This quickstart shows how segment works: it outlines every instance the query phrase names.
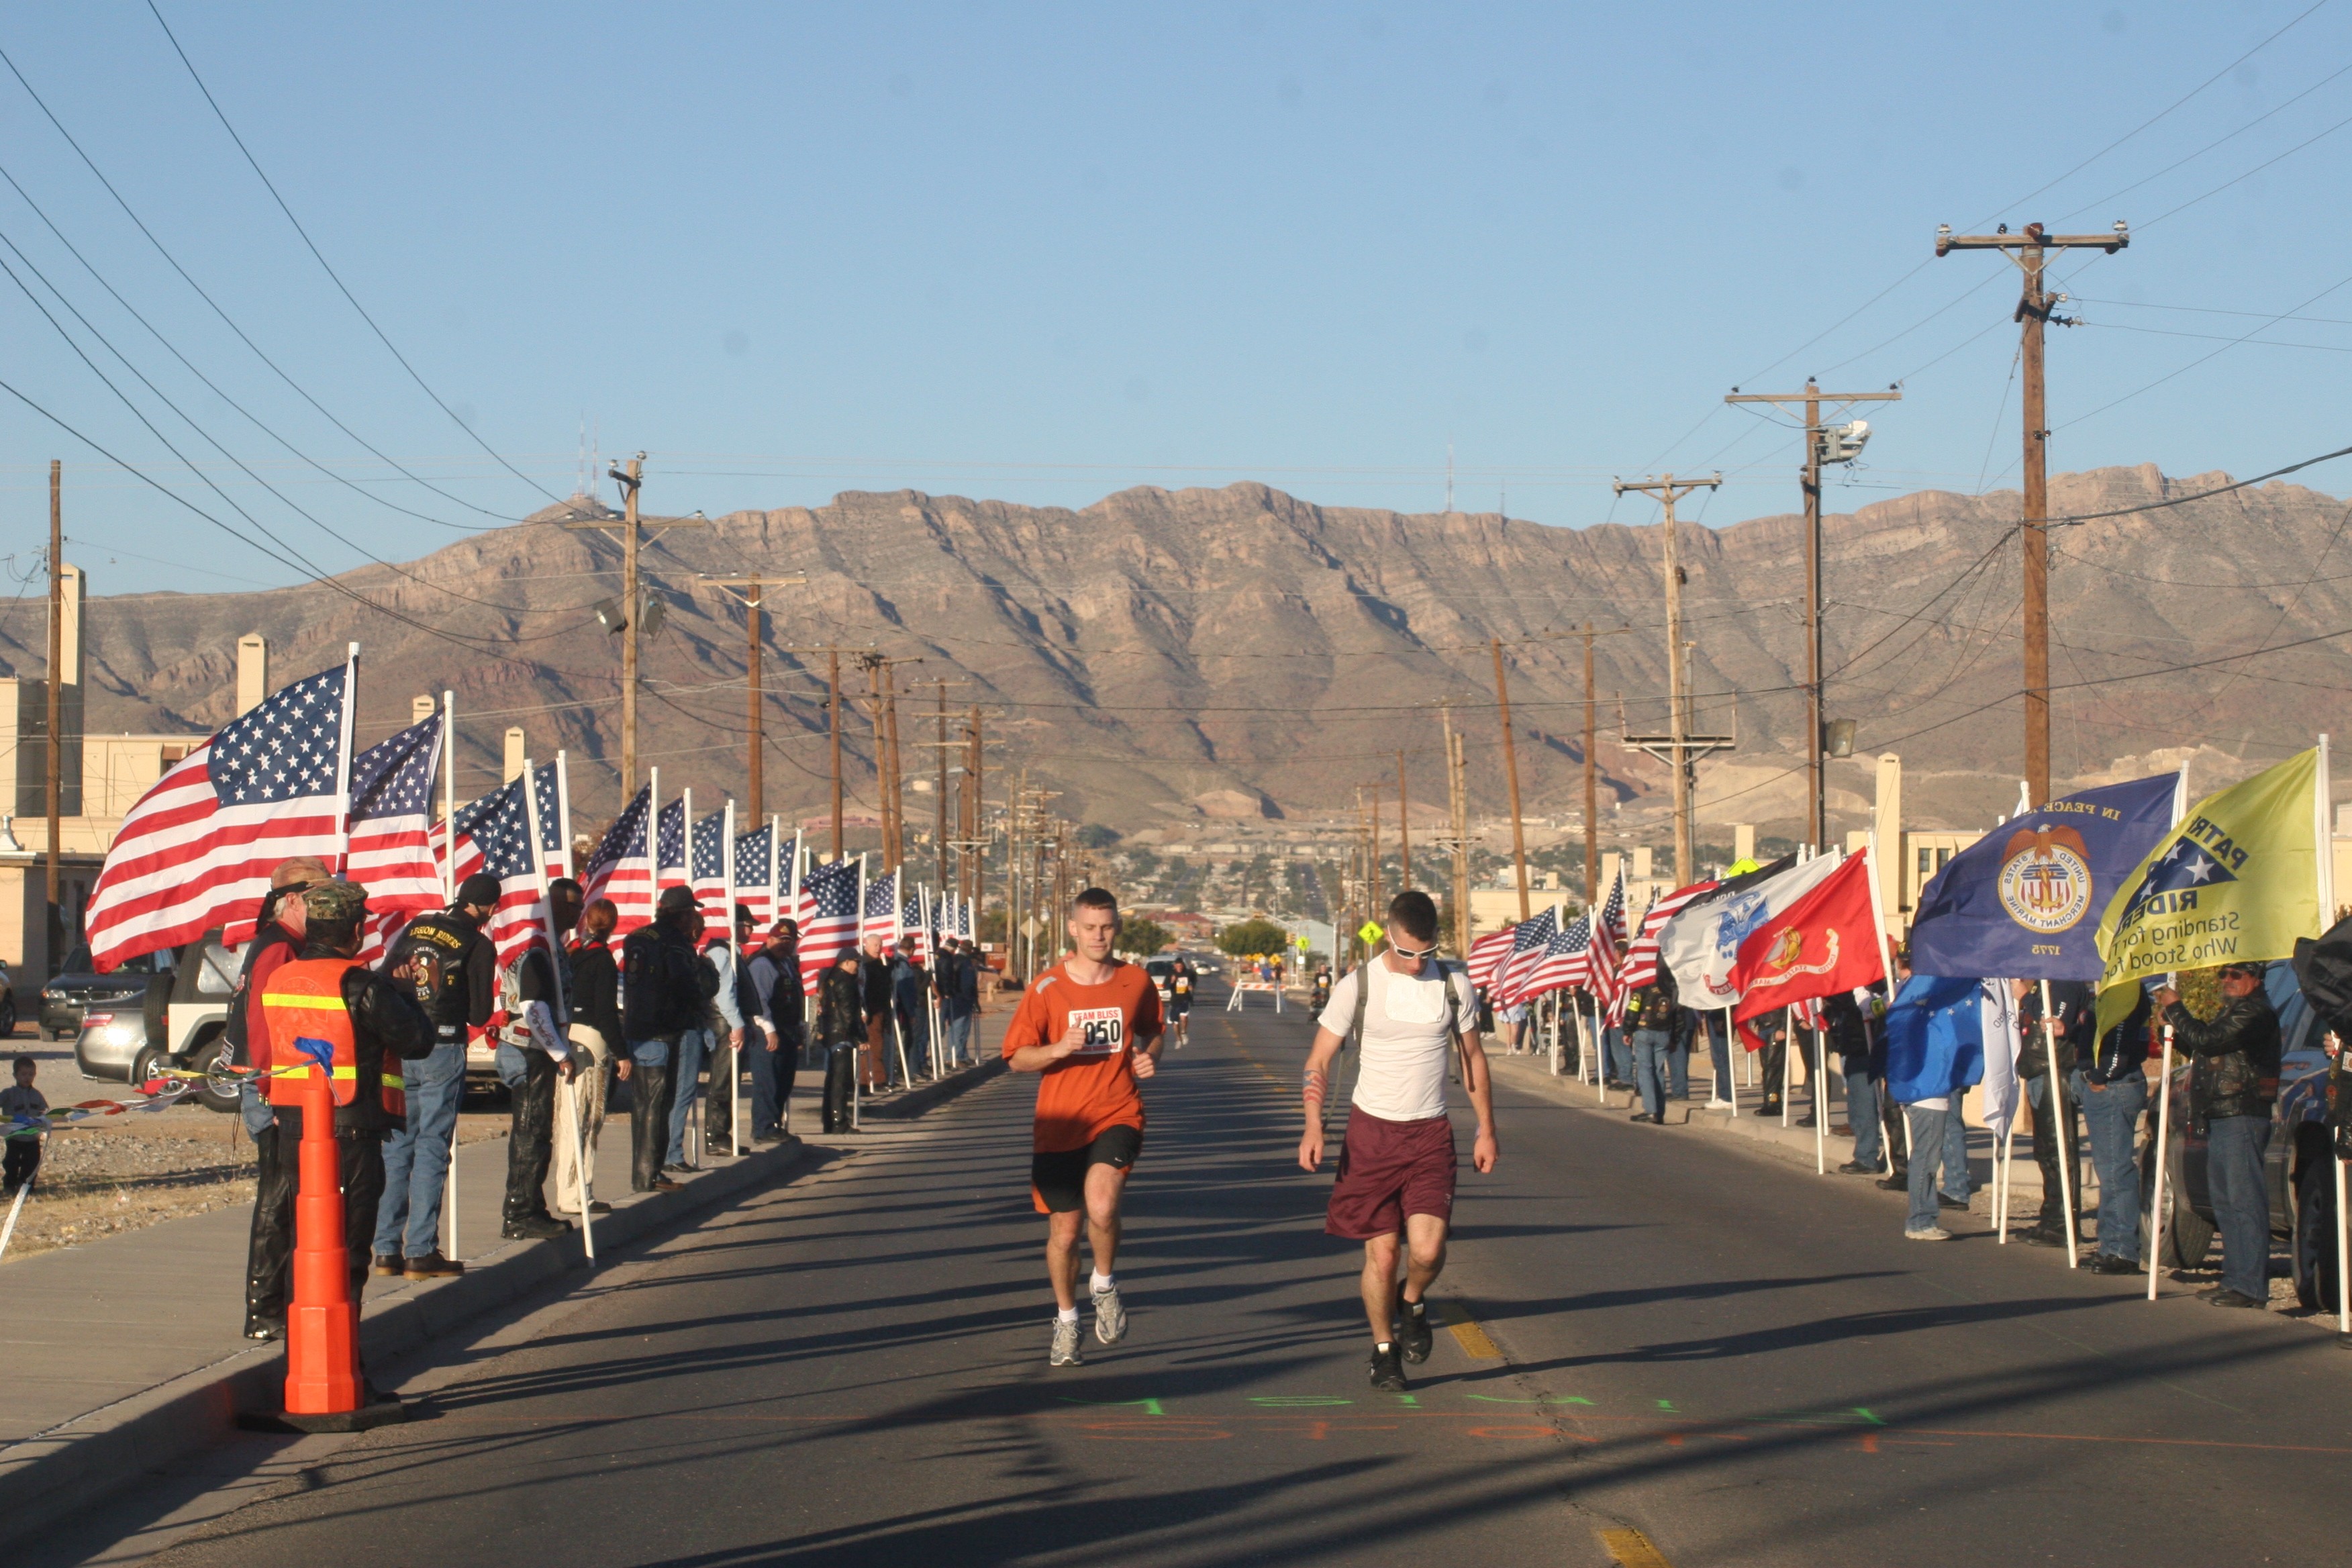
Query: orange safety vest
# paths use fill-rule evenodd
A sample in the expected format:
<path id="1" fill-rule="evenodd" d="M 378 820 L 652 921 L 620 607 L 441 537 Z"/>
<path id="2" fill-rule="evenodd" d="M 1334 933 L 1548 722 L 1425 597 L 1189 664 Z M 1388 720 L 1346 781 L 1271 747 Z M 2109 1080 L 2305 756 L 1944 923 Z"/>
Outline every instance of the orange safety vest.
<path id="1" fill-rule="evenodd" d="M 310 1052 L 298 1046 L 297 1040 L 324 1041 L 332 1047 L 331 1089 L 336 1106 L 353 1104 L 359 1089 L 356 1043 L 342 991 L 342 976 L 362 964 L 353 958 L 296 959 L 278 967 L 268 978 L 261 1001 L 268 1027 L 270 1061 L 280 1071 L 268 1080 L 268 1100 L 272 1105 L 299 1107 L 307 1103 L 317 1068 Z M 397 1072 L 381 1071 L 379 1091 L 384 1113 L 395 1119 L 404 1118 L 404 1086 Z"/>

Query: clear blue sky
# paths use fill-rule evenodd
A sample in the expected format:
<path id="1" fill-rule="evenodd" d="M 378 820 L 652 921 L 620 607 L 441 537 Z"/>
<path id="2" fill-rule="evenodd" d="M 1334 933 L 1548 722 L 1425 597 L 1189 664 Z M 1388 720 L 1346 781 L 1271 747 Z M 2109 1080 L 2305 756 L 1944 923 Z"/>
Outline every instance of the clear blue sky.
<path id="1" fill-rule="evenodd" d="M 2352 267 L 2344 189 L 2352 128 L 2289 153 L 2352 110 L 2352 9 L 2334 0 L 2231 69 L 2309 4 L 1742 5 L 209 5 L 158 0 L 197 69 L 327 257 L 416 369 L 490 446 L 552 493 L 572 490 L 583 416 L 608 454 L 647 448 L 658 510 L 820 502 L 839 489 L 906 487 L 1077 506 L 1125 486 L 1262 479 L 1322 502 L 1437 509 L 1453 444 L 1461 506 L 1576 526 L 1612 515 L 1611 474 L 1722 466 L 1735 479 L 1704 514 L 1713 523 L 1790 508 L 1795 441 L 1718 401 L 1725 389 L 1906 384 L 1839 507 L 1919 488 L 2014 484 L 2013 273 L 1990 255 L 1929 259 L 1935 225 L 2136 226 L 2127 253 L 2062 268 L 2090 326 L 2052 335 L 2053 465 L 2252 472 L 2341 444 L 2352 291 Z M 271 374 L 159 258 L 10 75 L 0 70 L 0 163 L 105 277 L 220 388 L 309 455 L 383 499 L 462 524 L 529 511 L 545 497 L 500 470 L 405 377 L 276 211 L 140 0 L 12 6 L 0 45 L 164 245 L 264 351 L 355 432 L 482 512 L 395 478 Z M 0 537 L 23 572 L 45 526 L 45 460 L 68 459 L 70 531 L 100 592 L 292 581 L 297 573 L 220 535 L 0 394 Z M 100 289 L 15 191 L 0 187 L 0 231 L 196 423 L 330 526 L 400 558 L 454 538 L 319 476 L 203 387 Z M 205 507 L 247 528 L 170 456 L 0 277 L 0 378 Z M 99 362 L 252 515 L 322 566 L 361 560 L 237 474 L 45 297 Z M 2105 412 L 2092 412 L 2301 307 L 2262 335 L 2306 347 L 2238 346 Z"/>

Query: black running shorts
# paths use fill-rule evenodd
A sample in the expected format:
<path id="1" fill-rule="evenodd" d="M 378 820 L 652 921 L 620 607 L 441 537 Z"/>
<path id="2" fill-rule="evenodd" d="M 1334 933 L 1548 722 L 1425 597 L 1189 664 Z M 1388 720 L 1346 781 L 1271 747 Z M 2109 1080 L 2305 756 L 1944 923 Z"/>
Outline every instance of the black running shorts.
<path id="1" fill-rule="evenodd" d="M 1076 1149 L 1033 1153 L 1033 1201 L 1039 1213 L 1067 1213 L 1084 1208 L 1084 1191 L 1088 1168 L 1100 1163 L 1124 1170 L 1131 1167 L 1139 1154 L 1143 1139 L 1142 1129 L 1121 1123 L 1107 1129 L 1087 1144 Z"/>

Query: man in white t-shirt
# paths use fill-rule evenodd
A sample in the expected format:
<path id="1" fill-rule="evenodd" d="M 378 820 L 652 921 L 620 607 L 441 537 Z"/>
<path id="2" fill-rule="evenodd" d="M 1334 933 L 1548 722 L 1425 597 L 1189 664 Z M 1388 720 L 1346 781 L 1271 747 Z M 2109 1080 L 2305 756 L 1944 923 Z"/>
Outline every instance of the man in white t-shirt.
<path id="1" fill-rule="evenodd" d="M 1436 961 L 1438 911 L 1427 894 L 1408 889 L 1389 904 L 1390 947 L 1339 981 L 1322 1015 L 1306 1068 L 1300 1164 L 1310 1173 L 1318 1169 L 1325 1150 L 1323 1114 L 1329 1067 L 1346 1034 L 1357 1033 L 1360 1066 L 1327 1221 L 1327 1233 L 1365 1243 L 1361 1296 L 1375 1343 L 1368 1370 L 1374 1388 L 1402 1393 L 1407 1385 L 1400 1361 L 1423 1362 L 1433 1343 L 1424 1296 L 1443 1268 L 1454 1190 L 1456 1154 L 1445 1102 L 1448 1069 L 1458 1045 L 1477 1126 L 1472 1161 L 1480 1173 L 1492 1172 L 1499 1157 L 1487 1068 L 1477 1033 L 1477 1005 L 1466 973 Z M 1406 1253 L 1401 1315 L 1397 1272 L 1400 1235 Z"/>

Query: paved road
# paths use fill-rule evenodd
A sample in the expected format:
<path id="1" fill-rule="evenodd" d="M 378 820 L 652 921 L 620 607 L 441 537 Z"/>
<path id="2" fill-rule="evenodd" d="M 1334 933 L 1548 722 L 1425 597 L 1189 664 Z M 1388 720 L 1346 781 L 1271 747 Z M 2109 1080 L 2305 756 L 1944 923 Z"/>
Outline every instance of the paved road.
<path id="1" fill-rule="evenodd" d="M 1367 1388 L 1349 1247 L 1321 1236 L 1322 1178 L 1291 1165 L 1305 1016 L 1209 1012 L 1149 1091 L 1151 1124 L 1119 1273 L 1134 1313 L 1131 1339 L 1070 1372 L 1044 1364 L 1049 1308 L 1024 1190 L 1029 1082 L 1003 1079 L 910 1129 L 871 1133 L 826 1171 L 710 1220 L 517 1347 L 430 1378 L 436 1418 L 356 1440 L 303 1487 L 238 1510 L 156 1561 L 176 1568 L 402 1564 L 867 1564 L 1608 1563 L 1604 1531 L 1634 1528 L 1676 1567 L 2047 1560 L 2145 1564 L 2346 1561 L 2341 1482 L 2352 1450 L 2352 1357 L 2305 1327 L 2176 1300 L 2148 1307 L 2125 1284 L 2067 1272 L 2045 1251 L 1903 1242 L 1898 1202 L 1857 1181 L 1828 1181 L 1722 1143 L 1506 1092 L 1502 1170 L 1466 1174 L 1444 1304 L 1457 1321 L 1405 1397 Z"/>

